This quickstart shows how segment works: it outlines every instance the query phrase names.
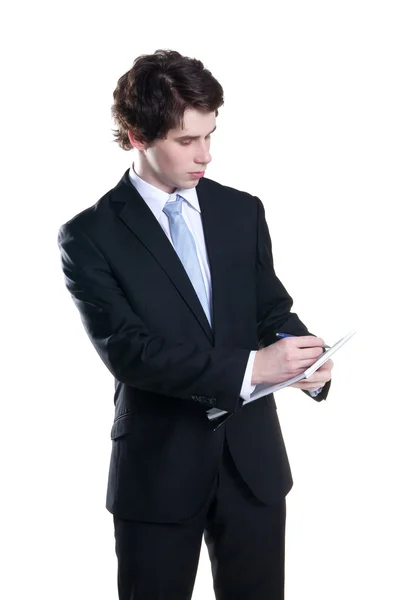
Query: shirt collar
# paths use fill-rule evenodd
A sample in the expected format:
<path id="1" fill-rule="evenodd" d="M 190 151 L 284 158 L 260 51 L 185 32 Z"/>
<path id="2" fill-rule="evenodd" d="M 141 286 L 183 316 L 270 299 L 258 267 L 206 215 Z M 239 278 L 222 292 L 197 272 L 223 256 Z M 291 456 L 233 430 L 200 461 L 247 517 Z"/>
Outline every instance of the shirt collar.
<path id="1" fill-rule="evenodd" d="M 134 166 L 133 163 L 129 171 L 129 177 L 132 184 L 145 201 L 153 213 L 157 220 L 159 220 L 166 202 L 171 201 L 175 201 L 177 195 L 182 197 L 196 210 L 200 213 L 201 211 L 196 190 L 196 188 L 177 188 L 174 192 L 170 194 L 152 185 L 140 178 L 134 170 Z"/>

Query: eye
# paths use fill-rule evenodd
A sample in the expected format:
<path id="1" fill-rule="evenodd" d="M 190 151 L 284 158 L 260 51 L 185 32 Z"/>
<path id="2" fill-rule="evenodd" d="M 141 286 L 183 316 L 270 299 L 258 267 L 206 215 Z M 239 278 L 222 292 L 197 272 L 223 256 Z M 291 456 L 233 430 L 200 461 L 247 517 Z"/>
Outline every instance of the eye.
<path id="1" fill-rule="evenodd" d="M 191 141 L 192 140 L 187 140 L 189 141 L 181 141 L 180 144 L 184 146 L 186 146 L 190 145 Z"/>

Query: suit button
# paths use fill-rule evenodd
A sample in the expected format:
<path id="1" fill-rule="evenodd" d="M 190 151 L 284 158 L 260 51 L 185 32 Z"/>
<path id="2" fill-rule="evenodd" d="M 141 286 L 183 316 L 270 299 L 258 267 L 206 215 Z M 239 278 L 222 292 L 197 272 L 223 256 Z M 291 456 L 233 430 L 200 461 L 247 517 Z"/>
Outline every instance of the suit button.
<path id="1" fill-rule="evenodd" d="M 191 399 L 199 402 L 209 406 L 213 406 L 216 404 L 216 400 L 215 398 L 211 398 L 204 396 L 191 395 Z"/>

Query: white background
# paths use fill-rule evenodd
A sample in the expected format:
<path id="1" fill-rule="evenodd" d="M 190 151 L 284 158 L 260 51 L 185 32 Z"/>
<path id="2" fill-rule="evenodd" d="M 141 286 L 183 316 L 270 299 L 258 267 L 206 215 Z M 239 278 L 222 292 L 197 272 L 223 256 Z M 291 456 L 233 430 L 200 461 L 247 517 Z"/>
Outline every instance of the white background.
<path id="1" fill-rule="evenodd" d="M 398 236 L 400 100 L 399 85 L 399 22 L 395 2 L 291 0 L 264 4 L 249 0 L 241 6 L 214 2 L 142 2 L 83 2 L 38 2 L 9 3 L 2 13 L 1 234 L 2 311 L 1 564 L 0 596 L 7 600 L 34 598 L 57 600 L 117 599 L 112 517 L 104 508 L 113 414 L 113 380 L 89 342 L 63 280 L 56 239 L 59 225 L 96 201 L 117 183 L 133 158 L 112 142 L 110 108 L 117 79 L 131 67 L 135 56 L 168 47 L 202 60 L 223 85 L 226 101 L 218 116 L 208 176 L 262 198 L 271 232 L 277 273 L 295 301 L 294 310 L 313 332 L 332 344 L 354 327 L 358 332 L 336 356 L 329 401 L 318 404 L 294 388 L 277 393 L 276 400 L 296 485 L 288 496 L 286 583 L 286 600 L 399 599 L 399 582 L 398 401 L 399 346 L 398 301 L 399 243 Z M 214 598 L 207 553 L 203 547 L 193 599 L 206 600 Z"/>

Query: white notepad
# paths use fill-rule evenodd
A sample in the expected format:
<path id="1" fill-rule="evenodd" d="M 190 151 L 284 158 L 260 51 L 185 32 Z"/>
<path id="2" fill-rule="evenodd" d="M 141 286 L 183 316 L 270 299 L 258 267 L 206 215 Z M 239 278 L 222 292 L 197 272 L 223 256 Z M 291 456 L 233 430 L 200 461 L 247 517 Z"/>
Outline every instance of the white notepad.
<path id="1" fill-rule="evenodd" d="M 261 397 L 275 392 L 309 377 L 320 367 L 341 347 L 357 332 L 352 330 L 342 338 L 320 356 L 309 368 L 299 375 L 283 382 L 269 385 L 268 384 L 262 385 L 260 390 L 255 390 L 251 395 L 250 399 L 243 401 L 243 405 L 256 400 Z M 227 412 L 219 409 L 212 409 L 207 412 L 208 419 L 212 420 L 226 413 Z"/>

